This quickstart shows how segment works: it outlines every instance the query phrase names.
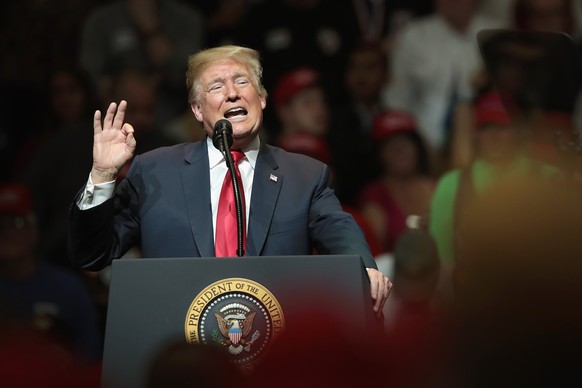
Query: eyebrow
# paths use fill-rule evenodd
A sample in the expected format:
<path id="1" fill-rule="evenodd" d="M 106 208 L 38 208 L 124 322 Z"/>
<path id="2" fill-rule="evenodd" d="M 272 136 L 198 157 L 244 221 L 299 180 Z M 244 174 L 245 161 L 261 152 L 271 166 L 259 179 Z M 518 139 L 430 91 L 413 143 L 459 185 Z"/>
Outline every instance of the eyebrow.
<path id="1" fill-rule="evenodd" d="M 207 87 L 213 84 L 221 82 L 224 82 L 224 79 L 221 75 L 210 80 L 206 85 Z M 249 78 L 250 80 L 250 76 L 248 74 L 240 72 L 236 72 L 238 73 L 233 74 L 232 79 L 235 80 L 236 80 L 240 78 Z"/>

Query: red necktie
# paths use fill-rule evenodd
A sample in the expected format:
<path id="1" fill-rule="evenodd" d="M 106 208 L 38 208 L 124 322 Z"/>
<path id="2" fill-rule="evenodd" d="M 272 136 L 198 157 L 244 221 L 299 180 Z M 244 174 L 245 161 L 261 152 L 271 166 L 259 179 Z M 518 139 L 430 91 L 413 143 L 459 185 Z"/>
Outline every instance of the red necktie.
<path id="1" fill-rule="evenodd" d="M 235 257 L 238 243 L 236 209 L 233 184 L 230 172 L 227 170 L 220 195 L 219 200 L 216 224 L 215 251 L 216 257 Z M 243 249 L 246 249 L 246 224 L 244 190 L 238 165 L 245 156 L 243 152 L 236 150 L 232 150 L 231 153 L 233 157 L 236 176 L 240 190 L 242 202 L 243 224 Z"/>

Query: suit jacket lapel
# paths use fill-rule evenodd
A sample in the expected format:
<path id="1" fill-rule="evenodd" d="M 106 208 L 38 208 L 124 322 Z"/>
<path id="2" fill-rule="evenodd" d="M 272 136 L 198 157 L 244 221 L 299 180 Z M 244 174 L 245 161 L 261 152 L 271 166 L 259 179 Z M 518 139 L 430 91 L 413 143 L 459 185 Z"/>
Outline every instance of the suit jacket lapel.
<path id="1" fill-rule="evenodd" d="M 209 171 L 208 154 L 206 141 L 201 141 L 196 143 L 190 148 L 190 152 L 186 153 L 184 158 L 186 162 L 181 172 L 183 189 L 186 198 L 187 210 L 192 230 L 196 244 L 202 257 L 215 257 L 212 221 L 212 214 L 209 184 L 210 180 L 209 175 Z"/>
<path id="2" fill-rule="evenodd" d="M 247 256 L 256 256 L 260 255 L 268 233 L 283 180 L 283 177 L 278 170 L 278 165 L 272 154 L 269 145 L 262 143 L 257 158 L 253 182 L 253 188 L 250 208 L 249 223 L 247 241 Z"/>

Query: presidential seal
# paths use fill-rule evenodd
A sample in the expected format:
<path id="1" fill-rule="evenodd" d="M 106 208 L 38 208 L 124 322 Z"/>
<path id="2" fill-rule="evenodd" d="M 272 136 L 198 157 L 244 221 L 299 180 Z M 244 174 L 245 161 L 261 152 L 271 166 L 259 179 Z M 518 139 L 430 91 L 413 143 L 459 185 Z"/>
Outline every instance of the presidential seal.
<path id="1" fill-rule="evenodd" d="M 284 329 L 284 316 L 280 305 L 272 293 L 262 285 L 251 280 L 240 278 L 230 278 L 218 281 L 208 286 L 197 295 L 192 302 L 187 312 L 185 322 L 185 335 L 187 343 L 196 343 L 221 346 L 228 353 L 233 363 L 244 368 L 250 368 L 269 345 L 270 341 Z"/>

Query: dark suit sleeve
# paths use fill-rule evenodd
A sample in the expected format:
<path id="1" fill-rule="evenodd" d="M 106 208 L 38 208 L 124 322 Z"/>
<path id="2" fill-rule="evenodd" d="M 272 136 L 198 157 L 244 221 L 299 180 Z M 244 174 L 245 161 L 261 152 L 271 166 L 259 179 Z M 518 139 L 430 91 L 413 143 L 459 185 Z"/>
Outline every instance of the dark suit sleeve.
<path id="1" fill-rule="evenodd" d="M 361 229 L 354 219 L 350 214 L 343 211 L 341 205 L 334 192 L 327 184 L 329 177 L 329 170 L 327 166 L 323 164 L 317 186 L 314 192 L 309 213 L 309 224 L 310 236 L 314 246 L 320 254 L 355 254 L 360 255 L 366 268 L 371 268 L 378 269 Z"/>
<path id="2" fill-rule="evenodd" d="M 110 264 L 112 260 L 119 258 L 139 241 L 139 220 L 136 206 L 139 201 L 138 191 L 136 189 L 136 177 L 133 182 L 128 176 L 138 177 L 139 163 L 136 158 L 128 175 L 116 188 L 114 197 L 99 205 L 90 209 L 84 210 L 79 209 L 77 202 L 82 192 L 79 192 L 72 205 L 69 212 L 68 249 L 69 256 L 74 265 L 87 270 L 99 270 Z"/>

